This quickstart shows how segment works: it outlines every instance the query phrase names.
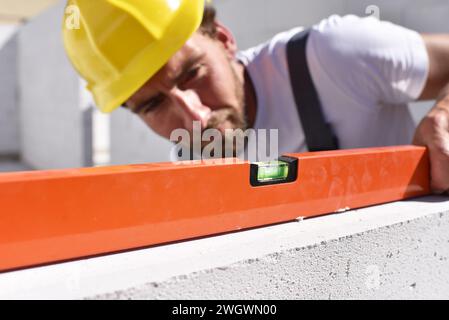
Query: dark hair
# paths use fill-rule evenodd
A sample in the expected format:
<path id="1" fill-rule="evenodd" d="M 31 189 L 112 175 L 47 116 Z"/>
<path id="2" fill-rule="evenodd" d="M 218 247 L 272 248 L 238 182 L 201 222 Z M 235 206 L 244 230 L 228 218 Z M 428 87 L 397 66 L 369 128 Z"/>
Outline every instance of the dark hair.
<path id="1" fill-rule="evenodd" d="M 213 38 L 216 36 L 216 27 L 215 23 L 216 15 L 216 9 L 211 5 L 206 5 L 204 10 L 203 19 L 200 28 L 199 27 L 200 32 Z"/>

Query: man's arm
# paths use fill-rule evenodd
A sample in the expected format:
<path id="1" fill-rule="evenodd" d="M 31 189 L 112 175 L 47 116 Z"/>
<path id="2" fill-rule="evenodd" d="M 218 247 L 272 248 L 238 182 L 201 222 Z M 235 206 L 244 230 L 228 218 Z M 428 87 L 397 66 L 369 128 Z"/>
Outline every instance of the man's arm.
<path id="1" fill-rule="evenodd" d="M 429 58 L 429 74 L 426 85 L 419 99 L 420 100 L 434 100 L 441 94 L 443 89 L 449 82 L 449 34 L 422 34 L 426 46 Z"/>
<path id="2" fill-rule="evenodd" d="M 414 144 L 427 146 L 429 150 L 431 165 L 431 185 L 434 192 L 438 193 L 449 192 L 449 35 L 423 35 L 429 58 L 429 75 L 424 89 L 419 100 L 424 100 L 437 99 L 436 105 L 422 121 L 418 127 L 415 135 Z"/>

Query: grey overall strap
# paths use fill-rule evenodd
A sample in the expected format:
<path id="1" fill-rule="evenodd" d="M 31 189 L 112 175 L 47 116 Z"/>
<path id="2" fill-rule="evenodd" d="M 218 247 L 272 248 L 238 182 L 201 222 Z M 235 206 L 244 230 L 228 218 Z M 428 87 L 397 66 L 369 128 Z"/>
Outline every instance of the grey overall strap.
<path id="1" fill-rule="evenodd" d="M 309 151 L 322 151 L 339 149 L 339 143 L 330 124 L 326 122 L 324 116 L 319 98 L 310 73 L 306 57 L 306 46 L 310 30 L 301 31 L 291 39 L 287 45 L 287 58 L 289 69 L 291 84 L 300 119 L 305 135 L 306 141 Z"/>

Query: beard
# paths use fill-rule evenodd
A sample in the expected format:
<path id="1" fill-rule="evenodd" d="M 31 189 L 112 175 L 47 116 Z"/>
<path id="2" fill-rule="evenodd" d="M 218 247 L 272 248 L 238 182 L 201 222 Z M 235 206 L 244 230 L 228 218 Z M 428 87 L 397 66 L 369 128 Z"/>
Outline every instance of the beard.
<path id="1" fill-rule="evenodd" d="M 244 115 L 233 108 L 227 107 L 229 108 L 223 108 L 214 112 L 211 117 L 205 130 L 214 129 L 219 131 L 221 141 L 215 141 L 215 136 L 212 141 L 216 145 L 221 145 L 222 157 L 226 155 L 232 155 L 232 157 L 237 157 L 238 148 L 237 143 L 239 141 L 246 141 L 244 133 L 248 126 Z M 211 141 L 201 141 L 201 151 L 204 156 L 209 157 L 216 158 L 215 154 L 204 154 L 203 152 L 205 147 L 211 143 Z M 240 150 L 243 146 L 239 146 Z"/>
<path id="2" fill-rule="evenodd" d="M 190 145 L 183 144 L 182 148 L 190 154 L 190 160 L 202 159 L 219 158 L 220 156 L 213 151 L 210 153 L 204 151 L 212 142 L 215 147 L 221 147 L 221 158 L 225 158 L 227 156 L 238 157 L 238 151 L 242 150 L 242 147 L 245 148 L 247 143 L 247 138 L 244 134 L 248 127 L 244 114 L 239 112 L 233 107 L 224 107 L 217 110 L 213 111 L 207 125 L 200 134 L 202 139 L 205 131 L 212 129 L 218 134 L 213 136 L 210 141 L 203 141 L 201 138 L 201 154 L 197 154 L 199 150 L 195 148 L 193 139 L 190 139 Z M 183 152 L 177 155 L 182 157 Z M 215 139 L 221 139 L 218 141 Z"/>
<path id="3" fill-rule="evenodd" d="M 233 106 L 226 106 L 213 111 L 204 130 L 213 129 L 218 130 L 221 134 L 222 158 L 227 154 L 232 154 L 233 157 L 237 157 L 237 141 L 246 141 L 244 137 L 244 133 L 248 128 L 248 122 L 245 115 L 246 106 L 245 105 L 244 86 L 243 82 L 239 79 L 235 70 L 232 66 L 231 62 L 229 62 L 229 67 L 234 80 L 234 94 L 237 99 L 237 105 Z M 201 152 L 203 153 L 205 147 L 212 142 L 209 141 L 201 141 Z M 233 136 L 228 136 L 225 131 L 232 130 Z M 193 156 L 193 145 L 190 145 L 190 151 Z M 218 144 L 221 142 L 212 141 Z M 214 157 L 213 154 L 208 157 Z"/>
<path id="4" fill-rule="evenodd" d="M 195 160 L 213 158 L 237 157 L 239 152 L 245 149 L 248 142 L 248 138 L 245 134 L 249 126 L 246 116 L 246 110 L 244 88 L 244 82 L 240 80 L 233 65 L 233 61 L 228 60 L 228 66 L 232 76 L 233 92 L 236 101 L 234 105 L 224 105 L 211 111 L 210 116 L 206 125 L 201 131 L 191 132 L 189 137 L 201 135 L 201 141 L 195 142 L 193 138 L 184 140 L 181 137 L 177 143 L 179 148 L 177 152 L 178 159 L 182 159 L 187 160 L 185 155 L 190 154 L 190 160 Z M 211 140 L 203 142 L 204 132 L 212 129 L 214 132 L 213 136 L 207 135 Z M 215 154 L 215 149 L 211 150 L 210 144 L 217 148 L 221 148 L 220 154 Z M 200 142 L 199 145 L 194 146 L 194 142 L 196 143 Z M 207 146 L 208 150 L 204 151 Z"/>

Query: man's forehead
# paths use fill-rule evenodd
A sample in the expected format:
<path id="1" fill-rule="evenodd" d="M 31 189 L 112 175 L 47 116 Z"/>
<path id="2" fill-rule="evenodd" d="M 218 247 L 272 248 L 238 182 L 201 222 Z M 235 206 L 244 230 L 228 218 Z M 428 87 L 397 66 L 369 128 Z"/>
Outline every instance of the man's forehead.
<path id="1" fill-rule="evenodd" d="M 177 51 L 167 63 L 143 86 L 128 100 L 127 104 L 133 106 L 133 98 L 147 97 L 149 95 L 157 94 L 157 88 L 160 84 L 166 87 L 173 85 L 173 80 L 177 78 L 183 70 L 185 66 L 189 64 L 189 62 L 196 60 L 204 55 L 204 49 L 201 48 L 201 37 L 194 35 L 187 41 L 181 49 Z"/>
<path id="2" fill-rule="evenodd" d="M 162 70 L 168 77 L 173 78 L 177 76 L 177 74 L 188 61 L 193 60 L 197 58 L 202 55 L 203 51 L 200 41 L 198 37 L 194 35 L 187 41 L 181 49 L 176 52 L 163 68 Z"/>

